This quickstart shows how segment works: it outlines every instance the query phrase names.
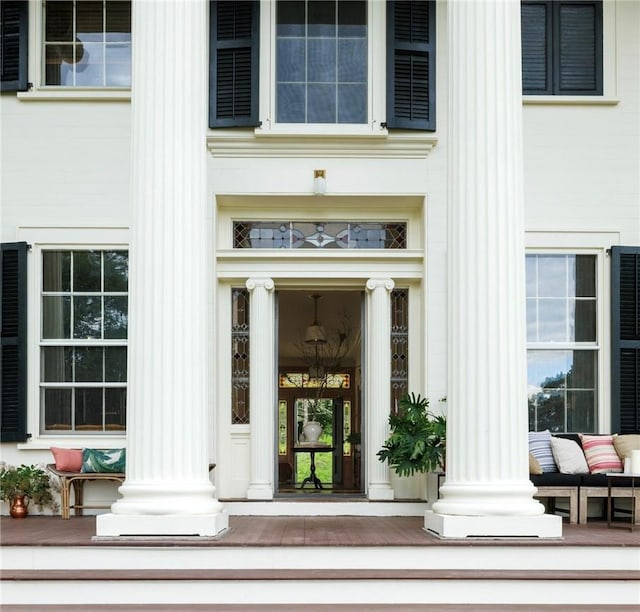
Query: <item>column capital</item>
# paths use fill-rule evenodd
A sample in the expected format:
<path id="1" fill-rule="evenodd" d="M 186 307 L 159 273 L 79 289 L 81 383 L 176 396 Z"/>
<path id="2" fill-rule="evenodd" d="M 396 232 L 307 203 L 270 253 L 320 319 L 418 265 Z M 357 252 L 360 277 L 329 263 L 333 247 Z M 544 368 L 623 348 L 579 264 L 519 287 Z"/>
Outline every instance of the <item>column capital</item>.
<path id="1" fill-rule="evenodd" d="M 247 290 L 251 292 L 258 287 L 262 288 L 269 292 L 273 291 L 275 287 L 274 281 L 270 278 L 249 278 L 245 284 Z"/>
<path id="2" fill-rule="evenodd" d="M 390 293 L 395 286 L 394 281 L 390 278 L 369 278 L 366 283 L 366 289 L 371 292 L 377 289 L 385 288 Z"/>

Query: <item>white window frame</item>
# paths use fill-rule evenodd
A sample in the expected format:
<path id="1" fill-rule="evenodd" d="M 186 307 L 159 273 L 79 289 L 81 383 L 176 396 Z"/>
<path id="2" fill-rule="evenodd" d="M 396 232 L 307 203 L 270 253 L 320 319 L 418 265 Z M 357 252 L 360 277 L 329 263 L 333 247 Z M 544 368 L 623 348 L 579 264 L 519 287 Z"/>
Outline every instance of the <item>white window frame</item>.
<path id="1" fill-rule="evenodd" d="M 523 105 L 616 105 L 621 101 L 618 97 L 618 79 L 617 68 L 619 64 L 618 57 L 618 39 L 617 32 L 619 28 L 617 21 L 618 17 L 616 0 L 602 0 L 602 12 L 603 60 L 602 64 L 603 92 L 601 96 L 555 95 L 523 95 Z"/>
<path id="2" fill-rule="evenodd" d="M 261 127 L 255 130 L 256 135 L 294 135 L 298 134 L 311 135 L 355 135 L 386 134 L 387 130 L 380 125 L 385 121 L 386 105 L 386 44 L 374 44 L 374 41 L 386 41 L 386 2 L 368 0 L 367 12 L 368 28 L 367 36 L 368 44 L 367 122 L 360 124 L 314 124 L 300 123 L 290 124 L 276 123 L 276 2 L 272 0 L 261 0 L 260 9 L 260 57 L 270 59 L 260 63 L 260 111 Z"/>
<path id="3" fill-rule="evenodd" d="M 40 349 L 43 345 L 41 339 L 42 299 L 42 250 L 129 250 L 129 229 L 120 227 L 98 228 L 23 227 L 19 229 L 18 238 L 31 245 L 27 268 L 28 297 L 27 302 L 28 313 L 27 366 L 28 370 L 27 385 L 27 430 L 32 436 L 27 442 L 18 444 L 17 449 L 48 449 L 52 446 L 73 448 L 94 447 L 99 444 L 101 448 L 120 447 L 124 446 L 126 441 L 126 432 L 100 432 L 87 435 L 75 433 L 61 434 L 41 433 L 41 409 L 40 405 L 41 371 Z M 117 345 L 124 345 L 120 339 Z"/>
<path id="4" fill-rule="evenodd" d="M 131 100 L 131 87 L 80 87 L 48 86 L 44 84 L 45 79 L 44 42 L 44 13 L 45 9 L 43 0 L 29 1 L 29 15 L 28 70 L 32 87 L 29 91 L 17 93 L 18 99 L 25 101 L 38 101 L 61 100 L 75 101 L 96 100 Z"/>
<path id="5" fill-rule="evenodd" d="M 596 400 L 597 404 L 595 420 L 597 433 L 610 433 L 611 423 L 610 372 L 610 352 L 607 348 L 611 342 L 610 325 L 610 270 L 608 250 L 612 245 L 619 244 L 620 236 L 615 232 L 526 232 L 526 255 L 596 255 L 596 342 L 564 343 L 526 343 L 527 350 L 542 350 L 546 349 L 569 350 L 576 348 L 593 350 L 597 352 Z"/>

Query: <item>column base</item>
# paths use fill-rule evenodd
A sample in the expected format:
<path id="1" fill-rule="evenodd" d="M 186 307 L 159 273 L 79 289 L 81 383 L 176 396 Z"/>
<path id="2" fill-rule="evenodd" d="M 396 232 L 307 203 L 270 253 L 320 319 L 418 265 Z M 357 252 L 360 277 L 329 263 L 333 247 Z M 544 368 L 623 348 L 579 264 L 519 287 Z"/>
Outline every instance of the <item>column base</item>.
<path id="1" fill-rule="evenodd" d="M 379 485 L 373 486 L 369 485 L 367 499 L 374 501 L 390 501 L 394 500 L 394 490 L 389 486 Z"/>
<path id="2" fill-rule="evenodd" d="M 255 484 L 257 485 L 250 485 L 247 491 L 247 499 L 252 500 L 271 500 L 274 498 L 274 494 L 273 487 L 270 485 Z"/>
<path id="3" fill-rule="evenodd" d="M 225 510 L 215 514 L 189 515 L 159 515 L 151 516 L 147 515 L 101 514 L 96 517 L 96 537 L 137 536 L 161 537 L 168 536 L 215 536 L 228 528 L 228 515 Z"/>
<path id="4" fill-rule="evenodd" d="M 473 537 L 492 538 L 562 538 L 562 517 L 544 514 L 529 516 L 525 515 L 511 516 L 483 516 L 445 515 L 427 511 L 425 515 L 424 529 L 443 538 L 469 538 Z"/>

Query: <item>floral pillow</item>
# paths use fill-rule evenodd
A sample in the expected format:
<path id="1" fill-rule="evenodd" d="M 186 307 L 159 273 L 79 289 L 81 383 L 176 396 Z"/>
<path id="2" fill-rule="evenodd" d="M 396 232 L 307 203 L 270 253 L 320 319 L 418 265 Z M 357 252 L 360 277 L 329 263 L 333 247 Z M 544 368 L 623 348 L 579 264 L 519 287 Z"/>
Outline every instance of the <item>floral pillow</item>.
<path id="1" fill-rule="evenodd" d="M 124 473 L 125 469 L 125 448 L 117 449 L 103 450 L 84 448 L 82 451 L 83 458 L 82 463 L 82 472 L 89 473 Z"/>

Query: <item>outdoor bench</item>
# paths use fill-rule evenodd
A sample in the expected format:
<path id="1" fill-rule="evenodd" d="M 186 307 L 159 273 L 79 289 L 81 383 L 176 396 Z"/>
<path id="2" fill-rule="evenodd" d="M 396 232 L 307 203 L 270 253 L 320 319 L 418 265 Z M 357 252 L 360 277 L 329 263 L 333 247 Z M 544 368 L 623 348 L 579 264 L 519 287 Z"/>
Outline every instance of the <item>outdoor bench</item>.
<path id="1" fill-rule="evenodd" d="M 83 494 L 84 484 L 88 481 L 113 481 L 121 483 L 125 480 L 125 473 L 103 472 L 92 472 L 66 471 L 58 470 L 54 464 L 48 464 L 47 469 L 59 478 L 61 491 L 61 519 L 70 519 L 70 510 L 73 506 L 75 516 L 82 516 L 84 508 L 91 509 L 101 509 L 110 508 L 111 504 L 107 505 L 87 505 L 83 503 Z M 71 487 L 73 487 L 74 497 L 74 503 L 71 507 L 70 500 L 70 493 Z M 208 466 L 209 471 L 215 468 L 216 463 L 210 463 Z"/>
<path id="2" fill-rule="evenodd" d="M 555 498 L 569 498 L 569 519 L 570 523 L 586 524 L 588 519 L 588 498 L 596 498 L 607 499 L 608 495 L 607 479 L 605 474 L 599 473 L 568 474 L 557 472 L 546 472 L 542 474 L 530 474 L 530 480 L 537 489 L 535 497 L 548 498 L 547 512 L 555 513 Z M 613 487 L 611 493 L 611 498 L 628 498 L 635 497 L 635 511 L 633 519 L 634 524 L 640 524 L 640 489 L 632 489 L 630 480 L 620 480 L 619 486 Z M 577 434 L 554 434 L 555 436 L 575 441 L 582 451 L 581 437 Z"/>
<path id="3" fill-rule="evenodd" d="M 70 508 L 73 507 L 75 516 L 83 516 L 83 508 L 97 509 L 109 508 L 111 505 L 87 505 L 83 503 L 83 492 L 84 484 L 88 481 L 113 481 L 121 483 L 125 480 L 125 473 L 103 472 L 79 472 L 63 471 L 56 469 L 55 464 L 47 464 L 48 470 L 58 477 L 60 481 L 61 495 L 61 519 L 70 519 Z M 74 503 L 72 507 L 70 504 L 70 490 L 73 486 L 74 498 Z"/>

